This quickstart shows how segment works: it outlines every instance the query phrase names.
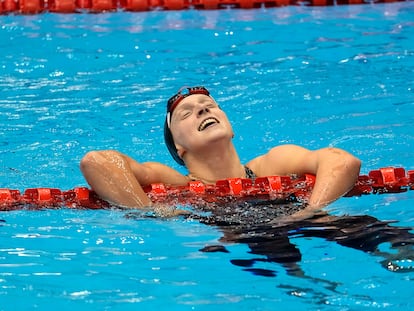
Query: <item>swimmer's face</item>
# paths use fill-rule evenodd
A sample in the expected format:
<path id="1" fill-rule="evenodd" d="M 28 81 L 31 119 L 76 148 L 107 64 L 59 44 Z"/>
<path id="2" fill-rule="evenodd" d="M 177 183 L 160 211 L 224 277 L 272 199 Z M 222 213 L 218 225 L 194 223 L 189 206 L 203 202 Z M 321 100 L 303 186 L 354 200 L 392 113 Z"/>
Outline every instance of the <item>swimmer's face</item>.
<path id="1" fill-rule="evenodd" d="M 219 107 L 212 97 L 202 94 L 195 94 L 186 97 L 177 105 L 171 117 L 170 128 L 179 154 L 204 147 L 210 143 L 220 139 L 231 139 L 233 135 L 233 131 L 226 115 Z"/>

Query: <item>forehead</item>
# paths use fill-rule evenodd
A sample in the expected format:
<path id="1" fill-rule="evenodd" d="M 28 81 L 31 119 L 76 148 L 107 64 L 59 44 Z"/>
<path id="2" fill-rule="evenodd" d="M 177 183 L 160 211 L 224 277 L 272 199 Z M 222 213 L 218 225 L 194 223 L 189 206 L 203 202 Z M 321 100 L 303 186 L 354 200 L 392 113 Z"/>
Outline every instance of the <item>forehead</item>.
<path id="1" fill-rule="evenodd" d="M 177 106 L 175 109 L 175 111 L 182 109 L 190 108 L 199 104 L 201 104 L 207 102 L 211 102 L 215 103 L 215 101 L 209 96 L 202 94 L 194 94 L 184 98 Z"/>

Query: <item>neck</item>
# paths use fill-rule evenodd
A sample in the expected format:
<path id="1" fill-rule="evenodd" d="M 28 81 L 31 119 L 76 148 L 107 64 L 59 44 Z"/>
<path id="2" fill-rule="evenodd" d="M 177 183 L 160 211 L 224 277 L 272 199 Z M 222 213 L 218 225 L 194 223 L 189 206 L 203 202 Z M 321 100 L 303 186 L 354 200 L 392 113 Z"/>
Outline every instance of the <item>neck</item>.
<path id="1" fill-rule="evenodd" d="M 199 180 L 210 184 L 214 183 L 218 180 L 229 178 L 238 177 L 242 178 L 245 177 L 245 172 L 244 167 L 241 163 L 238 155 L 233 144 L 230 141 L 230 144 L 224 148 L 217 146 L 211 146 L 195 154 L 186 154 L 185 159 L 186 165 L 189 171 L 189 177 L 193 179 Z"/>

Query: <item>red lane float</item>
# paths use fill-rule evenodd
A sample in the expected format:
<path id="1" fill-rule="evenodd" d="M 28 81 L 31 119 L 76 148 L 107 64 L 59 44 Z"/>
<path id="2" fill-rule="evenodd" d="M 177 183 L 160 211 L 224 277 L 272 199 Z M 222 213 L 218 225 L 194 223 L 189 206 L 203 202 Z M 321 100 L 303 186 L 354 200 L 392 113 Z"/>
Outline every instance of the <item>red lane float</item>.
<path id="1" fill-rule="evenodd" d="M 89 209 L 100 209 L 109 207 L 109 203 L 101 199 L 91 190 L 85 187 L 79 187 L 67 191 L 63 191 L 53 188 L 38 188 L 26 189 L 22 195 L 19 190 L 5 189 L 0 189 L 0 211 L 6 211 L 24 209 L 60 208 L 64 207 L 80 209 L 82 208 Z"/>
<path id="2" fill-rule="evenodd" d="M 235 8 L 247 9 L 265 7 L 275 7 L 293 5 L 326 6 L 353 4 L 367 4 L 397 2 L 402 0 L 379 0 L 377 1 L 363 0 L 268 0 L 0 0 L 0 14 L 36 14 L 44 12 L 64 13 L 85 12 L 95 13 L 120 10 L 125 11 L 173 10 L 200 9 L 212 10 L 212 9 Z"/>
<path id="3" fill-rule="evenodd" d="M 144 190 L 153 202 L 164 203 L 172 205 L 182 204 L 193 205 L 208 203 L 224 203 L 236 200 L 246 201 L 251 200 L 266 200 L 285 199 L 293 197 L 300 201 L 305 199 L 314 186 L 315 178 L 312 174 L 303 177 L 294 179 L 288 176 L 277 176 L 259 177 L 255 179 L 231 178 L 217 181 L 215 185 L 210 185 L 197 181 L 191 181 L 185 186 L 171 186 L 161 183 L 148 185 Z M 0 211 L 23 209 L 62 208 L 60 207 L 75 208 L 98 209 L 110 207 L 109 203 L 99 198 L 96 193 L 85 187 L 79 187 L 65 191 L 53 188 L 36 188 L 26 189 L 22 195 L 19 190 L 9 189 L 0 189 Z M 389 167 L 371 171 L 367 175 L 360 175 L 354 187 L 346 196 L 359 196 L 368 194 L 397 193 L 414 189 L 414 170 L 406 171 L 402 168 Z"/>

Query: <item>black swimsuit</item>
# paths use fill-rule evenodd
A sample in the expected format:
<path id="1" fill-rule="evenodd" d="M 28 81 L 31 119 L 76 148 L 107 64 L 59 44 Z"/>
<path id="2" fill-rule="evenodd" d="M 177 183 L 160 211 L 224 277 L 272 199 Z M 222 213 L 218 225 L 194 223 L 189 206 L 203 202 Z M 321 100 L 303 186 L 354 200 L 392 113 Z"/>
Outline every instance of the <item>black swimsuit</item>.
<path id="1" fill-rule="evenodd" d="M 255 179 L 257 176 L 256 175 L 249 167 L 245 166 L 244 165 L 245 171 L 245 177 L 251 179 Z"/>
<path id="2" fill-rule="evenodd" d="M 245 178 L 251 179 L 255 180 L 253 179 L 257 178 L 256 174 L 248 167 L 246 165 L 244 166 L 245 172 Z M 190 174 L 186 175 L 192 180 L 194 181 L 198 180 L 202 181 L 202 179 L 198 178 L 197 177 Z"/>

